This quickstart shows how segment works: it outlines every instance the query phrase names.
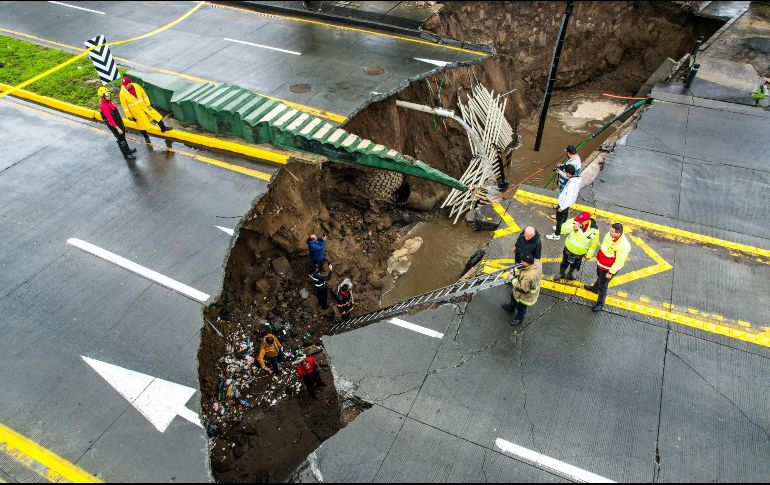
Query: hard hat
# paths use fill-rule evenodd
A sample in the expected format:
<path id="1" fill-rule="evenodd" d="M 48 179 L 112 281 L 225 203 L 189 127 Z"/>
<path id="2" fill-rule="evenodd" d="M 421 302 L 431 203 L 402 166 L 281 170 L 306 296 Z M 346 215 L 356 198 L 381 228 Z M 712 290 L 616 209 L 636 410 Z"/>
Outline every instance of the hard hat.
<path id="1" fill-rule="evenodd" d="M 104 87 L 100 87 L 97 92 L 100 97 L 102 97 L 106 94 L 109 93 L 109 89 L 108 88 L 103 86 Z"/>

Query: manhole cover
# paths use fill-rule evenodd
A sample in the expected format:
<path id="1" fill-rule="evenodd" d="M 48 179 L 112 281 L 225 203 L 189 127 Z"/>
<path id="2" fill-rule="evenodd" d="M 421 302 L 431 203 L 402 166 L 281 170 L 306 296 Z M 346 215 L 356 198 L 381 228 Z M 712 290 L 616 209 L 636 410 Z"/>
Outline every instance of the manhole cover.
<path id="1" fill-rule="evenodd" d="M 304 84 L 299 84 L 291 85 L 290 87 L 290 91 L 294 93 L 306 93 L 312 90 L 311 85 L 302 83 Z"/>
<path id="2" fill-rule="evenodd" d="M 364 70 L 366 74 L 371 76 L 380 75 L 385 73 L 385 69 L 381 67 L 377 66 L 372 66 L 374 67 L 368 67 L 364 68 Z"/>

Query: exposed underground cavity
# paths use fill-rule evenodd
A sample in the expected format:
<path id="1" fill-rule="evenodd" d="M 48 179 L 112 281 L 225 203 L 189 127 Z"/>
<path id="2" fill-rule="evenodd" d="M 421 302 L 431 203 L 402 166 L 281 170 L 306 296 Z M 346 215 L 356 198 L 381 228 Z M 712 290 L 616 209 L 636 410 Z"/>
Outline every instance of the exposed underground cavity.
<path id="1" fill-rule="evenodd" d="M 333 290 L 345 276 L 353 281 L 357 314 L 379 307 L 394 278 L 387 270 L 389 258 L 421 221 L 428 227 L 444 214 L 436 209 L 449 189 L 415 177 L 335 163 L 310 163 L 293 160 L 272 179 L 268 192 L 258 198 L 240 223 L 226 266 L 222 295 L 203 312 L 206 318 L 198 357 L 203 416 L 211 440 L 210 455 L 213 474 L 218 482 L 285 481 L 305 458 L 367 406 L 350 392 L 338 394 L 320 339 L 333 323 L 335 310 L 319 310 L 308 276 L 309 262 L 305 238 L 312 233 L 328 235 L 327 259 L 334 265 Z M 441 34 L 493 46 L 499 55 L 472 66 L 449 67 L 407 84 L 403 89 L 358 111 L 345 125 L 346 130 L 415 157 L 457 178 L 471 160 L 467 135 L 455 124 L 396 107 L 395 99 L 456 109 L 457 97 L 478 81 L 497 93 L 510 92 L 506 117 L 526 141 L 531 135 L 532 116 L 540 104 L 563 2 L 448 2 L 439 15 L 430 20 L 427 28 Z M 571 127 L 575 117 L 590 118 L 605 109 L 597 96 L 605 91 L 632 96 L 667 56 L 677 59 L 691 48 L 699 27 L 674 4 L 640 2 L 579 2 L 576 6 L 559 69 L 555 109 L 550 122 L 568 135 L 590 129 L 590 122 Z M 257 334 L 268 322 L 290 356 L 280 381 L 253 367 L 259 345 Z M 312 355 L 321 366 L 325 384 L 315 401 L 302 392 L 291 362 L 302 354 Z M 562 153 L 564 146 L 550 147 L 547 132 L 542 153 L 519 155 L 509 173 L 515 180 L 553 157 L 548 150 Z M 481 248 L 492 233 L 480 233 L 467 251 Z M 578 95 L 591 103 L 571 106 Z M 425 251 L 441 258 L 441 246 Z M 398 297 L 410 296 L 408 289 Z"/>

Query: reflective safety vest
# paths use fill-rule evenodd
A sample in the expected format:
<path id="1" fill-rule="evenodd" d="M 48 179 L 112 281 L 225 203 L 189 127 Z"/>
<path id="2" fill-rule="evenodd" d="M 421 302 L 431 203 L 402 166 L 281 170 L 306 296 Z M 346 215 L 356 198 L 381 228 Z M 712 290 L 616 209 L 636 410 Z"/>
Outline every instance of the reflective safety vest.
<path id="1" fill-rule="evenodd" d="M 600 235 L 596 222 L 591 218 L 588 230 L 583 230 L 574 218 L 566 221 L 562 226 L 561 233 L 567 235 L 565 243 L 566 249 L 577 256 L 585 256 L 588 260 L 594 257 L 599 243 Z M 577 226 L 578 230 L 574 230 Z"/>
<path id="2" fill-rule="evenodd" d="M 630 244 L 625 234 L 620 236 L 617 241 L 613 240 L 609 232 L 605 236 L 597 255 L 597 264 L 598 268 L 609 271 L 613 275 L 623 268 L 631 249 Z"/>

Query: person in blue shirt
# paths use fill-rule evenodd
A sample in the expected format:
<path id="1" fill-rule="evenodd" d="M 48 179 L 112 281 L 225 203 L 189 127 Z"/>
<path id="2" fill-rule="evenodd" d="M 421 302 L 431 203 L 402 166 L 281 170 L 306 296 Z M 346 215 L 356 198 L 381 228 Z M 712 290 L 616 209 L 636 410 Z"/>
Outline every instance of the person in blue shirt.
<path id="1" fill-rule="evenodd" d="M 309 248 L 310 256 L 311 260 L 314 265 L 320 265 L 324 262 L 325 258 L 324 252 L 326 247 L 326 234 L 323 234 L 320 240 L 318 238 L 315 234 L 311 234 L 307 240 L 308 250 Z"/>

